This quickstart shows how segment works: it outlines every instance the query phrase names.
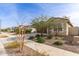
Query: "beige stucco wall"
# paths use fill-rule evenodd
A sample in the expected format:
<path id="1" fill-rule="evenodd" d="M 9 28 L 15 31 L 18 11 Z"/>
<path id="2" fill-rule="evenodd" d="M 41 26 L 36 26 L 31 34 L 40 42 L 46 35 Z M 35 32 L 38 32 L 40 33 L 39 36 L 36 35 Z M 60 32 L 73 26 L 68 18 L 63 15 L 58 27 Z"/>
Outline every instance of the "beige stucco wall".
<path id="1" fill-rule="evenodd" d="M 69 29 L 73 27 L 67 23 L 66 24 L 66 35 L 69 35 Z"/>
<path id="2" fill-rule="evenodd" d="M 68 36 L 69 34 L 69 28 L 72 28 L 72 26 L 67 23 L 62 22 L 64 23 L 63 24 L 62 29 L 63 27 L 62 31 L 60 31 L 56 34 L 59 35 L 63 35 L 64 37 L 64 35 Z M 54 36 L 55 34 L 57 33 L 53 31 L 53 28 L 51 34 L 52 32 Z"/>
<path id="3" fill-rule="evenodd" d="M 57 34 L 60 35 L 69 35 L 69 28 L 73 28 L 72 27 L 68 22 L 69 21 L 59 19 L 57 20 L 55 20 L 54 23 L 57 24 L 55 23 L 59 23 L 63 24 L 62 29 L 63 27 L 63 30 L 58 32 Z M 53 33 L 54 36 L 56 32 L 53 31 L 53 29 L 51 30 L 52 32 L 50 33 Z"/>
<path id="4" fill-rule="evenodd" d="M 66 25 L 63 21 L 62 25 L 63 23 L 62 30 L 63 31 L 58 31 L 57 35 L 66 35 Z M 53 33 L 54 36 L 56 33 L 52 28 L 51 33 Z"/>
<path id="5" fill-rule="evenodd" d="M 64 23 L 63 28 L 63 30 L 59 32 L 59 35 L 64 35 L 68 36 L 69 34 L 69 28 L 73 28 L 72 27 L 70 24 L 66 23 Z"/>
<path id="6" fill-rule="evenodd" d="M 79 32 L 79 28 L 75 27 L 71 27 L 73 28 L 69 28 L 69 35 L 73 35 L 78 36 Z"/>

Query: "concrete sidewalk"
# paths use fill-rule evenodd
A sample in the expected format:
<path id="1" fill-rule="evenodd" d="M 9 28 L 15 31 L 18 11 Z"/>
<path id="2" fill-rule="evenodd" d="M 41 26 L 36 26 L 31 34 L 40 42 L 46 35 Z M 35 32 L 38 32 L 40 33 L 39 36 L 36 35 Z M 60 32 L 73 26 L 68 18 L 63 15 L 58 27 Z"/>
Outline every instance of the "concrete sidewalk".
<path id="1" fill-rule="evenodd" d="M 39 53 L 49 56 L 47 55 L 52 56 L 79 56 L 79 54 L 78 54 L 68 51 L 61 49 L 53 47 L 43 44 L 37 43 L 33 41 L 27 40 L 25 44 L 27 46 L 33 49 L 34 50 L 39 52 Z"/>
<path id="2" fill-rule="evenodd" d="M 0 43 L 0 56 L 7 56 L 7 54 L 4 47 L 2 43 Z"/>

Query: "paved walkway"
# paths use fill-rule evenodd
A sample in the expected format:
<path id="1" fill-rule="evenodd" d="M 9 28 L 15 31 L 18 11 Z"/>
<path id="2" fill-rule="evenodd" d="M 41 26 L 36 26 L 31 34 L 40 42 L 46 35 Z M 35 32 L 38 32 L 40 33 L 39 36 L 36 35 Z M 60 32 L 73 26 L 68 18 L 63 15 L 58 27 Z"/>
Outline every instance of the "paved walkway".
<path id="1" fill-rule="evenodd" d="M 0 38 L 0 56 L 7 56 L 6 50 L 5 49 L 3 45 L 3 43 L 7 42 L 6 41 L 6 38 Z M 4 34 L 5 36 L 5 33 L 0 33 L 3 35 Z"/>
<path id="2" fill-rule="evenodd" d="M 26 44 L 25 45 L 35 50 L 35 51 L 39 51 L 37 52 L 41 53 L 45 55 L 54 56 L 79 56 L 79 54 L 78 54 L 68 51 L 61 49 L 53 47 L 43 44 L 37 43 L 33 41 L 27 40 Z"/>
<path id="3" fill-rule="evenodd" d="M 2 43 L 0 41 L 0 56 L 7 56 L 5 49 Z"/>

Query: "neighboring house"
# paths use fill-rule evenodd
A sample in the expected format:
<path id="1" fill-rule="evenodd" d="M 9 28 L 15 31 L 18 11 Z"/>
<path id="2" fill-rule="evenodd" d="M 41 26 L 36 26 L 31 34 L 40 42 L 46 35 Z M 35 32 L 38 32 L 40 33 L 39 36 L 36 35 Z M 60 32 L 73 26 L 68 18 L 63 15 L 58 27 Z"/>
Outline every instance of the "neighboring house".
<path id="1" fill-rule="evenodd" d="M 31 33 L 36 33 L 37 32 L 35 28 L 30 28 L 32 29 Z"/>
<path id="2" fill-rule="evenodd" d="M 32 29 L 31 33 L 36 33 L 37 32 L 35 28 L 34 28 L 30 25 L 26 25 L 28 26 L 24 25 L 25 28 L 28 29 Z"/>
<path id="3" fill-rule="evenodd" d="M 52 22 L 53 26 L 53 30 L 52 28 L 51 33 L 54 35 L 58 34 L 56 35 L 68 36 L 69 34 L 69 28 L 72 28 L 73 26 L 68 18 L 63 18 L 57 17 L 53 17 L 48 20 L 53 20 L 53 24 Z"/>

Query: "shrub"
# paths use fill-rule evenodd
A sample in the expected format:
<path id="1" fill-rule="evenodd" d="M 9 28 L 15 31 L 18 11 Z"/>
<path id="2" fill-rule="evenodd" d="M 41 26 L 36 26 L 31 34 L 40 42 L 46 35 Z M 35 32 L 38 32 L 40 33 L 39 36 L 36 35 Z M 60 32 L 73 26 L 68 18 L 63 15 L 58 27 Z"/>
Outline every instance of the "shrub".
<path id="1" fill-rule="evenodd" d="M 52 39 L 52 35 L 48 35 L 47 37 L 48 39 Z"/>
<path id="2" fill-rule="evenodd" d="M 45 40 L 41 37 L 37 37 L 36 40 L 36 42 L 40 43 L 44 43 Z"/>
<path id="3" fill-rule="evenodd" d="M 17 35 L 18 34 L 21 32 L 19 32 L 19 28 L 15 28 L 14 31 Z"/>
<path id="4" fill-rule="evenodd" d="M 18 28 L 15 28 L 14 31 L 16 34 L 21 34 L 22 32 L 22 30 Z M 31 33 L 32 29 L 25 29 L 25 31 L 24 29 L 25 33 Z"/>
<path id="5" fill-rule="evenodd" d="M 20 46 L 20 44 L 15 41 L 13 42 L 7 43 L 5 44 L 5 48 L 16 48 Z"/>
<path id="6" fill-rule="evenodd" d="M 42 36 L 40 37 L 46 37 L 48 35 L 44 34 L 38 34 L 34 37 Z"/>
<path id="7" fill-rule="evenodd" d="M 31 36 L 27 39 L 31 40 L 35 38 L 34 36 Z"/>
<path id="8" fill-rule="evenodd" d="M 57 41 L 52 44 L 57 45 L 62 45 L 64 43 L 60 41 Z"/>
<path id="9" fill-rule="evenodd" d="M 25 33 L 31 33 L 32 29 L 27 29 L 26 28 Z"/>
<path id="10" fill-rule="evenodd" d="M 40 37 L 42 36 L 38 34 L 34 37 Z"/>

